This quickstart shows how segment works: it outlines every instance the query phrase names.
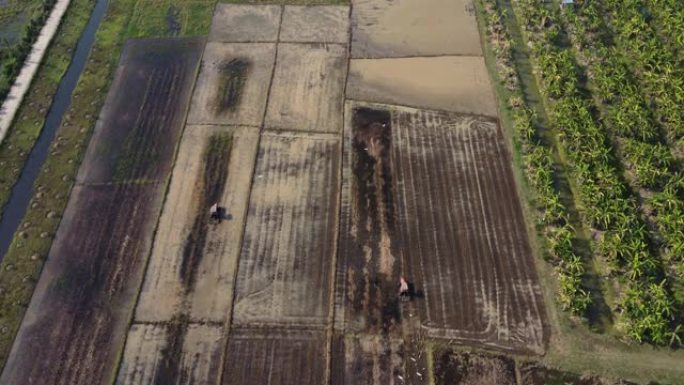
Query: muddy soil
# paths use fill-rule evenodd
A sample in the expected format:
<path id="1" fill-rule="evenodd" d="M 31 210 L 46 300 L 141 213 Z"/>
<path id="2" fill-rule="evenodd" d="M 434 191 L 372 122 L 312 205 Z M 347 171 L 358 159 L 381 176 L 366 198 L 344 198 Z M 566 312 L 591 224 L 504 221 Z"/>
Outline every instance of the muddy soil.
<path id="1" fill-rule="evenodd" d="M 142 182 L 163 180 L 170 172 L 171 162 L 184 121 L 195 75 L 202 50 L 202 39 L 157 39 L 131 40 L 126 44 L 119 67 L 86 155 L 87 161 L 82 164 L 77 180 L 81 183 L 118 183 L 132 181 Z"/>
<path id="2" fill-rule="evenodd" d="M 155 217 L 160 209 L 162 186 L 149 184 L 140 186 L 124 184 L 117 186 L 87 186 L 75 188 L 46 265 L 0 380 L 1 384 L 105 384 L 111 378 L 118 353 L 124 343 L 125 331 L 151 242 L 155 221 L 149 219 Z"/>
<path id="3" fill-rule="evenodd" d="M 234 329 L 229 339 L 227 354 L 225 361 L 222 385 L 267 384 L 291 385 L 310 384 L 325 384 L 327 360 L 324 340 L 325 334 L 319 331 L 303 330 L 294 330 L 280 331 L 272 327 L 267 330 L 253 329 Z"/>
<path id="4" fill-rule="evenodd" d="M 347 98 L 357 100 L 401 105 L 496 117 L 498 113 L 495 99 L 483 57 L 454 56 L 456 57 L 425 57 L 359 60 L 351 60 L 346 92 Z"/>
<path id="5" fill-rule="evenodd" d="M 314 7 L 306 6 L 293 6 L 285 5 L 283 13 L 279 42 L 295 42 L 310 43 L 314 42 L 325 43 L 334 43 L 347 44 L 349 39 L 349 6 L 318 6 Z"/>
<path id="6" fill-rule="evenodd" d="M 356 0 L 352 12 L 352 58 L 402 57 L 445 55 L 482 55 L 478 30 L 472 0 Z"/>
<path id="7" fill-rule="evenodd" d="M 167 324 L 138 324 L 131 327 L 119 373 L 117 377 L 116 385 L 151 385 L 155 384 L 194 385 L 216 385 L 221 371 L 221 360 L 225 345 L 222 328 L 213 326 L 172 322 Z"/>
<path id="8" fill-rule="evenodd" d="M 217 114 L 234 111 L 240 104 L 241 99 L 245 83 L 252 65 L 250 61 L 244 58 L 234 58 L 224 62 L 219 65 L 219 89 L 216 96 L 215 107 Z"/>
<path id="9" fill-rule="evenodd" d="M 152 253 L 134 318 L 138 322 L 167 322 L 181 310 L 189 310 L 191 321 L 224 323 L 231 313 L 233 284 L 244 224 L 255 156 L 257 149 L 258 130 L 250 127 L 190 126 L 186 128 L 181 142 L 168 193 L 159 223 Z M 209 220 L 209 208 L 215 202 L 224 208 L 220 224 Z"/>
<path id="10" fill-rule="evenodd" d="M 422 327 L 431 337 L 446 338 L 512 350 L 540 352 L 543 348 L 546 335 L 545 317 L 541 294 L 536 277 L 509 159 L 500 131 L 493 121 L 472 116 L 424 111 L 390 106 L 348 103 L 345 147 L 340 248 L 337 273 L 336 328 L 351 331 L 391 334 L 405 324 L 406 306 L 397 302 L 398 277 L 405 275 L 413 288 L 412 307 L 416 309 Z"/>
<path id="11" fill-rule="evenodd" d="M 516 385 L 515 363 L 512 359 L 505 356 L 499 356 L 470 353 L 454 353 L 447 351 L 440 354 L 435 357 L 435 367 L 434 372 L 436 385 Z"/>
<path id="12" fill-rule="evenodd" d="M 332 356 L 331 385 L 382 384 L 404 384 L 407 377 L 404 368 L 405 354 L 403 340 L 391 340 L 385 336 L 371 335 L 348 337 L 339 335 L 334 338 Z"/>
<path id="13" fill-rule="evenodd" d="M 206 45 L 202 62 L 202 66 L 192 100 L 192 105 L 188 118 L 188 123 L 195 124 L 216 124 L 225 125 L 229 124 L 258 126 L 262 124 L 275 57 L 276 45 L 272 43 L 246 43 L 234 44 L 211 42 Z"/>
<path id="14" fill-rule="evenodd" d="M 399 300 L 397 294 L 401 265 L 400 245 L 397 234 L 395 193 L 390 155 L 392 146 L 391 111 L 359 107 L 352 112 L 351 144 L 349 149 L 351 162 L 351 179 L 344 181 L 346 211 L 343 210 L 339 269 L 338 277 L 346 284 L 344 288 L 347 328 L 360 332 L 385 334 L 398 331 L 400 319 Z"/>
<path id="15" fill-rule="evenodd" d="M 240 255 L 234 302 L 234 324 L 245 325 L 253 322 L 304 325 L 323 325 L 328 318 L 338 207 L 338 178 L 340 163 L 340 142 L 335 136 L 323 134 L 263 133 L 253 183 L 242 250 Z"/>
<path id="16" fill-rule="evenodd" d="M 232 136 L 227 133 L 222 134 L 216 134 L 209 137 L 203 154 L 203 168 L 196 187 L 194 200 L 199 202 L 192 228 L 185 240 L 179 274 L 186 292 L 193 291 L 197 273 L 207 242 L 207 234 L 210 226 L 215 225 L 214 221 L 207 215 L 211 206 L 220 202 L 228 176 L 228 168 L 232 144 Z M 219 222 L 223 219 L 225 208 L 219 206 Z"/>
<path id="17" fill-rule="evenodd" d="M 180 134 L 201 50 L 201 41 L 196 39 L 163 40 L 163 39 L 131 41 L 125 45 L 122 61 L 79 174 L 79 181 L 96 185 L 77 185 L 74 189 L 39 282 L 0 381 L 4 384 L 94 384 L 109 383 L 121 349 L 151 243 L 177 140 Z"/>

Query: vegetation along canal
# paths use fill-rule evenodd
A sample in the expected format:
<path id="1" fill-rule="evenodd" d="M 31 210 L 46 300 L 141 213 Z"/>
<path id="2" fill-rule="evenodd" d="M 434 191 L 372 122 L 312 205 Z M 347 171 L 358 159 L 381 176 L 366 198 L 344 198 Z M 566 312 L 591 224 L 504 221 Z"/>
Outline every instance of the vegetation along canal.
<path id="1" fill-rule="evenodd" d="M 108 0 L 97 0 L 94 10 L 79 41 L 70 65 L 62 79 L 54 98 L 41 133 L 31 153 L 19 179 L 13 189 L 0 220 L 0 261 L 4 257 L 11 243 L 14 234 L 24 216 L 31 197 L 31 193 L 35 180 L 47 157 L 49 148 L 55 136 L 56 132 L 69 105 L 71 97 L 83 70 L 91 48 L 94 42 L 96 32 L 106 12 Z"/>

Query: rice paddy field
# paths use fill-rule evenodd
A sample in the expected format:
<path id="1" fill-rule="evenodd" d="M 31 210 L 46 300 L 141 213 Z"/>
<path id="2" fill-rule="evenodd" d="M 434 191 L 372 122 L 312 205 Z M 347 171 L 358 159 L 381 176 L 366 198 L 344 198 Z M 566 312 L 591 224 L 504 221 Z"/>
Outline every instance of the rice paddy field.
<path id="1" fill-rule="evenodd" d="M 405 384 L 534 385 L 683 384 L 684 354 L 680 351 L 684 305 L 681 251 L 679 168 L 682 142 L 677 107 L 681 40 L 676 0 L 575 2 L 571 7 L 525 0 L 374 0 L 310 2 L 113 0 L 101 31 L 121 24 L 111 82 L 89 92 L 107 93 L 100 109 L 91 118 L 92 137 L 82 130 L 85 147 L 73 174 L 54 232 L 38 236 L 50 245 L 23 309 L 15 311 L 17 336 L 9 336 L 0 384 L 231 384 Z M 23 255 L 27 238 L 19 237 L 10 252 Z M 400 276 L 408 282 L 408 296 L 399 294 Z M 643 32 L 637 44 L 626 24 Z"/>

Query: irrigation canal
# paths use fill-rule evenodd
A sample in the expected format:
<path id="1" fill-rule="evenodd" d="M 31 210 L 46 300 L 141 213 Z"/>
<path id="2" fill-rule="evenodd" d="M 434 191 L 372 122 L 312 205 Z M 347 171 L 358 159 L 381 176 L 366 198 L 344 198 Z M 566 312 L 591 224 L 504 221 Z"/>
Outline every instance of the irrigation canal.
<path id="1" fill-rule="evenodd" d="M 63 117 L 70 104 L 71 97 L 83 70 L 95 39 L 96 32 L 107 10 L 108 0 L 98 0 L 88 22 L 79 40 L 71 62 L 59 85 L 57 92 L 52 103 L 42 130 L 29 156 L 26 164 L 19 179 L 13 188 L 11 194 L 0 219 L 0 260 L 3 259 L 11 243 L 13 236 L 25 214 L 31 197 L 35 181 L 47 157 L 50 145 L 54 139 Z"/>

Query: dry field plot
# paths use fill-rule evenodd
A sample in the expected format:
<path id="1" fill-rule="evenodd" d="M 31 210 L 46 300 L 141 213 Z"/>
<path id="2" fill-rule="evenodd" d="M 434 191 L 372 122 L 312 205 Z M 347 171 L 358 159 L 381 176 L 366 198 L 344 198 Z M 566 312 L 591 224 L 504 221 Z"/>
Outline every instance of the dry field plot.
<path id="1" fill-rule="evenodd" d="M 135 320 L 139 322 L 167 322 L 182 310 L 189 311 L 190 321 L 205 322 L 225 322 L 230 313 L 234 275 L 238 257 L 259 131 L 247 127 L 187 126 L 182 140 L 168 193 L 159 223 L 151 257 L 137 307 Z M 216 227 L 208 218 L 209 207 L 217 201 L 228 210 L 224 215 L 228 218 Z M 228 139 L 231 143 L 222 143 Z"/>
<path id="2" fill-rule="evenodd" d="M 314 7 L 302 6 L 284 6 L 283 17 L 280 35 L 280 42 L 296 42 L 309 43 L 313 42 L 326 43 L 334 43 L 347 44 L 349 37 L 349 7 L 343 6 L 318 6 Z"/>
<path id="3" fill-rule="evenodd" d="M 453 56 L 452 57 L 367 59 L 351 60 L 346 94 L 347 98 L 356 100 L 394 104 L 497 117 L 496 103 L 483 57 Z"/>
<path id="4" fill-rule="evenodd" d="M 337 233 L 338 189 L 340 159 L 340 140 L 332 136 L 324 135 L 263 133 L 262 137 L 251 195 L 243 244 L 240 256 L 234 303 L 234 324 L 245 325 L 256 323 L 310 325 L 324 325 L 329 314 L 331 277 L 333 267 L 335 238 Z"/>
<path id="5" fill-rule="evenodd" d="M 370 58 L 451 55 L 482 55 L 478 30 L 472 0 L 397 0 L 393 1 L 359 0 L 354 2 L 352 13 L 352 48 L 351 53 L 353 58 Z"/>
<path id="6" fill-rule="evenodd" d="M 400 274 L 407 275 L 415 286 L 422 325 L 432 337 L 445 337 L 499 348 L 537 352 L 543 350 L 545 334 L 543 305 L 511 169 L 509 156 L 497 125 L 490 121 L 468 116 L 375 105 L 367 106 L 349 103 L 347 110 L 348 121 L 345 130 L 345 162 L 343 174 L 341 233 L 337 280 L 338 329 L 392 333 L 402 321 L 401 307 L 396 301 L 396 283 Z"/>
<path id="7" fill-rule="evenodd" d="M 192 100 L 192 104 L 188 118 L 188 123 L 195 124 L 232 124 L 258 126 L 262 124 L 275 57 L 276 47 L 274 43 L 253 43 L 238 44 L 216 43 L 210 42 L 206 46 L 202 62 L 202 67 Z"/>
<path id="8" fill-rule="evenodd" d="M 198 40 L 147 40 L 130 42 L 125 48 L 122 63 L 81 169 L 81 181 L 105 183 L 75 187 L 27 313 L 0 381 L 4 384 L 109 384 L 121 348 L 151 243 L 177 139 L 180 133 L 202 46 Z M 160 181 L 153 183 L 111 183 L 116 181 Z"/>
<path id="9" fill-rule="evenodd" d="M 216 384 L 221 370 L 221 360 L 225 343 L 225 338 L 220 327 L 190 324 L 191 325 L 175 324 L 163 325 L 146 324 L 131 326 L 116 385 L 139 385 L 162 384 L 191 385 L 205 385 Z"/>
<path id="10" fill-rule="evenodd" d="M 289 385 L 310 385 L 326 383 L 326 368 L 327 364 L 325 334 L 319 331 L 299 330 L 293 330 L 281 331 L 271 328 L 267 330 L 253 329 L 236 329 L 229 338 L 227 354 L 225 361 L 222 385 L 268 384 Z"/>
<path id="11" fill-rule="evenodd" d="M 335 44 L 290 44 L 280 43 L 278 49 L 278 55 L 265 123 L 266 128 L 324 132 L 340 132 L 342 124 L 342 117 L 344 82 L 347 68 L 347 51 L 346 46 Z"/>
<path id="12" fill-rule="evenodd" d="M 280 26 L 282 7 L 278 5 L 260 5 L 226 4 L 218 3 L 216 9 L 212 22 L 209 38 L 210 41 L 230 42 L 273 42 L 277 41 L 278 33 Z"/>

